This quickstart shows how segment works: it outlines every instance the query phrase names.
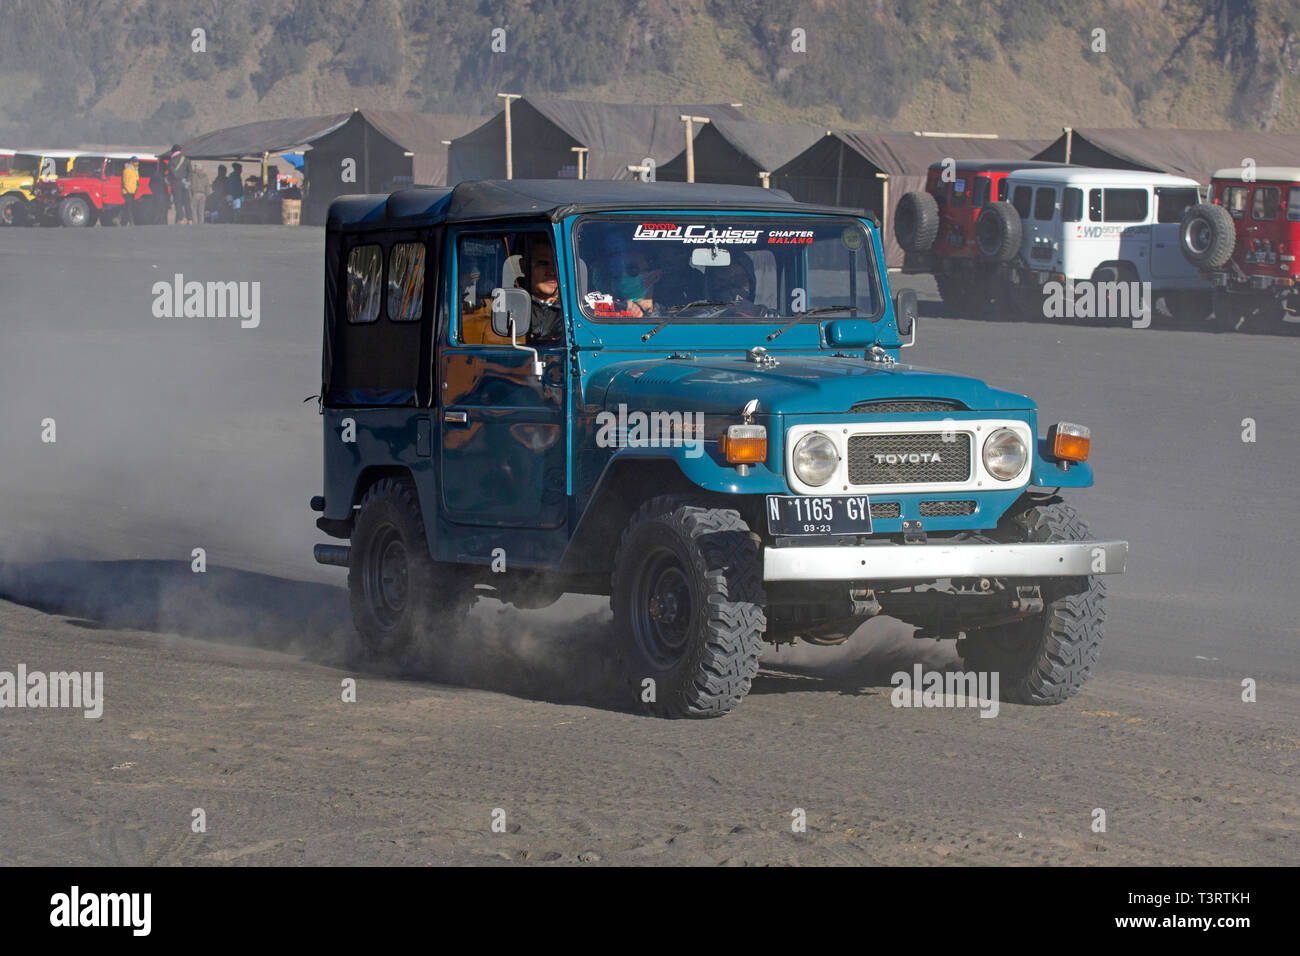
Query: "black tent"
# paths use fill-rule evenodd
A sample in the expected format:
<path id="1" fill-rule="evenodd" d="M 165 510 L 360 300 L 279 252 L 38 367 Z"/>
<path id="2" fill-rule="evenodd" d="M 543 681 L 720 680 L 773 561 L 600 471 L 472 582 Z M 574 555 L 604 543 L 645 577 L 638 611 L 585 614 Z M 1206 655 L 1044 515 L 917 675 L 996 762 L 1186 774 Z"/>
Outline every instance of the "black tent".
<path id="1" fill-rule="evenodd" d="M 306 160 L 306 170 L 309 186 L 304 211 L 305 222 L 322 224 L 330 203 L 342 194 L 387 192 L 409 185 L 442 185 L 446 183 L 448 147 L 445 143 L 480 125 L 483 117 L 454 114 L 427 114 L 403 111 L 359 109 L 348 115 L 345 121 L 312 141 Z M 344 180 L 345 168 L 349 168 L 356 178 Z"/>
<path id="2" fill-rule="evenodd" d="M 762 185 L 761 173 L 771 173 L 817 142 L 826 132 L 819 127 L 761 123 L 723 118 L 700 127 L 694 136 L 694 180 L 701 183 L 724 183 L 740 185 Z M 673 159 L 658 168 L 658 178 L 667 181 L 686 181 L 687 163 L 686 151 L 683 147 Z"/>
<path id="3" fill-rule="evenodd" d="M 579 157 L 574 147 L 584 148 L 584 179 L 629 179 L 628 165 L 640 165 L 648 158 L 661 167 L 685 147 L 685 127 L 679 116 L 687 113 L 716 119 L 740 119 L 740 113 L 729 105 L 655 105 L 606 103 L 527 97 L 515 101 L 511 107 L 513 178 L 545 179 L 577 177 Z M 448 184 L 481 179 L 505 178 L 505 123 L 504 110 L 478 128 L 453 141 L 450 148 Z"/>
<path id="4" fill-rule="evenodd" d="M 1185 176 L 1207 184 L 1216 169 L 1241 166 L 1249 158 L 1256 166 L 1293 165 L 1300 152 L 1300 135 L 1244 130 L 1190 130 L 1145 128 L 1096 129 L 1069 129 L 1038 153 L 1034 158 L 1088 166 L 1149 171 Z"/>

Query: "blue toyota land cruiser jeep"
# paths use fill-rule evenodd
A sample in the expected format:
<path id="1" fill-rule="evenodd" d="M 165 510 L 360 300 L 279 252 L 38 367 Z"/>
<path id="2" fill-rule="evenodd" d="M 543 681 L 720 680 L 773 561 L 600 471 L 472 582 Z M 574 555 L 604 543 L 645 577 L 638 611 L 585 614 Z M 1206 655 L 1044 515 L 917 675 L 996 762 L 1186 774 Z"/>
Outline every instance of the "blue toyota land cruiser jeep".
<path id="1" fill-rule="evenodd" d="M 969 670 L 998 670 L 1004 699 L 1048 705 L 1072 697 L 1091 672 L 1102 642 L 1104 575 L 1123 572 L 1128 543 L 1096 540 L 1057 491 L 1091 485 L 1088 429 L 1062 421 L 1040 438 L 1033 401 L 976 380 L 904 364 L 899 351 L 915 341 L 916 297 L 909 289 L 890 299 L 878 224 L 869 213 L 797 203 L 776 189 L 662 183 L 514 180 L 341 198 L 330 209 L 325 237 L 324 494 L 313 499 L 320 529 L 350 545 L 317 545 L 316 560 L 346 567 L 356 628 L 370 653 L 394 654 L 417 635 L 455 627 L 486 584 L 499 599 L 525 608 L 546 606 L 567 591 L 610 596 L 615 622 L 611 649 L 638 700 L 666 717 L 728 713 L 750 689 L 764 642 L 838 644 L 874 614 L 889 614 L 956 645 Z"/>

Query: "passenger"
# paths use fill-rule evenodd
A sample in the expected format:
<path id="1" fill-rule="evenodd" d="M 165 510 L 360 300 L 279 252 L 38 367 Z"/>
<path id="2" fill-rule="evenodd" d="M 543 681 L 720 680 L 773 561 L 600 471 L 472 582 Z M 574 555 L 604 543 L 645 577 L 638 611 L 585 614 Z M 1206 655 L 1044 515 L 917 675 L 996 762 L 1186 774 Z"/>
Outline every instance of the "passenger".
<path id="1" fill-rule="evenodd" d="M 612 313 L 624 317 L 635 317 L 654 314 L 657 308 L 654 297 L 655 287 L 664 274 L 662 269 L 654 268 L 645 252 L 634 248 L 627 251 L 615 251 L 593 275 L 595 290 L 612 296 L 615 301 Z"/>

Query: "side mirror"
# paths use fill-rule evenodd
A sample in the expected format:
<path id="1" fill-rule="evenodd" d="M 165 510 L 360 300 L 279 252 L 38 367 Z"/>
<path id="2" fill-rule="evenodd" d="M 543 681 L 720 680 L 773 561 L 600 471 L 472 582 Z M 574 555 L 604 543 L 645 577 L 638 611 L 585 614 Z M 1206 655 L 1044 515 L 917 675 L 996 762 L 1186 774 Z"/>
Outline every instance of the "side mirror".
<path id="1" fill-rule="evenodd" d="M 494 334 L 516 341 L 528 333 L 531 320 L 531 297 L 527 291 L 520 289 L 495 288 L 492 293 L 492 303 L 491 324 Z"/>
<path id="2" fill-rule="evenodd" d="M 909 347 L 914 345 L 916 340 L 915 331 L 915 325 L 918 315 L 919 309 L 917 296 L 915 290 L 908 288 L 898 290 L 895 296 L 894 306 L 896 327 L 900 338 L 909 337 L 907 341 L 903 341 L 901 347 Z"/>

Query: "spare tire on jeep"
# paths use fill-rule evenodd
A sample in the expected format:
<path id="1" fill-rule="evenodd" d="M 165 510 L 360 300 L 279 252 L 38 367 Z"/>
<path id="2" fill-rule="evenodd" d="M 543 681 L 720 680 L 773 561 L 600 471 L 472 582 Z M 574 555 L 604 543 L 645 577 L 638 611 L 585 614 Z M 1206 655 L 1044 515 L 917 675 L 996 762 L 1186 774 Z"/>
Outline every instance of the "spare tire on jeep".
<path id="1" fill-rule="evenodd" d="M 976 220 L 975 237 L 977 249 L 983 259 L 997 263 L 1008 262 L 1020 252 L 1023 230 L 1021 218 L 1015 207 L 1010 202 L 993 202 L 984 206 Z"/>
<path id="2" fill-rule="evenodd" d="M 1180 247 L 1185 258 L 1193 265 L 1201 268 L 1218 269 L 1226 265 L 1232 255 L 1236 239 L 1234 219 L 1227 209 L 1220 205 L 1209 203 L 1199 203 L 1192 207 L 1184 214 L 1180 228 Z"/>
<path id="3" fill-rule="evenodd" d="M 914 191 L 903 194 L 895 210 L 894 227 L 895 238 L 904 250 L 916 252 L 928 251 L 933 245 L 939 232 L 939 210 L 934 196 L 925 191 Z"/>

